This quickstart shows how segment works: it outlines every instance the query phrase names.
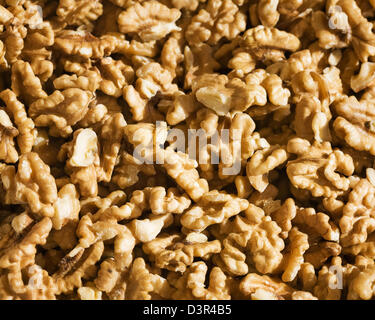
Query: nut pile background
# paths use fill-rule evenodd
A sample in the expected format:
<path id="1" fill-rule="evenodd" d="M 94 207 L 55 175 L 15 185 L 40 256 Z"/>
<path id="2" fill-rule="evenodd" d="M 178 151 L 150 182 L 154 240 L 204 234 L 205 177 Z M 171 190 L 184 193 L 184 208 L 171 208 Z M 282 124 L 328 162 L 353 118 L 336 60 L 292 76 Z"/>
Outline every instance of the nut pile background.
<path id="1" fill-rule="evenodd" d="M 371 0 L 103 0 L 64 0 L 58 1 L 0 0 L 0 299 L 370 299 L 374 297 L 375 271 L 375 54 L 375 1 Z M 177 128 L 186 133 L 192 129 L 204 129 L 209 143 L 199 148 L 200 160 L 189 159 L 188 152 L 177 151 L 175 141 L 168 134 L 168 130 Z M 231 134 L 228 143 L 214 144 L 214 133 L 227 128 Z M 224 173 L 234 164 L 238 152 L 241 166 L 236 176 Z M 136 148 L 144 150 L 151 162 L 142 163 L 134 154 Z M 225 154 L 218 164 L 212 164 L 211 157 L 214 152 Z"/>

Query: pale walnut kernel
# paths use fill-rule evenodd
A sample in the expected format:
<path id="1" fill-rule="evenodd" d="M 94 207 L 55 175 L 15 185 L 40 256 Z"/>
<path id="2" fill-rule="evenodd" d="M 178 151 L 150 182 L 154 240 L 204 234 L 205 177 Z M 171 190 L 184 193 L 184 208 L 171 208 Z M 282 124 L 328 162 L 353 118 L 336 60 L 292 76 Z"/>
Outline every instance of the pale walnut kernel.
<path id="1" fill-rule="evenodd" d="M 186 31 L 185 36 L 190 44 L 195 44 L 203 42 L 206 42 L 211 45 L 216 44 L 222 37 L 232 41 L 238 34 L 246 29 L 246 16 L 244 12 L 240 11 L 234 1 L 230 0 L 221 0 L 217 1 L 213 0 L 209 0 L 206 6 L 198 12 L 198 14 L 194 16 Z"/>
<path id="2" fill-rule="evenodd" d="M 134 261 L 130 270 L 129 275 L 126 282 L 127 284 L 126 291 L 125 295 L 126 299 L 133 300 L 151 300 L 153 296 L 160 297 L 166 299 L 172 297 L 173 291 L 169 284 L 167 280 L 159 275 L 151 272 L 149 266 L 145 262 L 143 258 L 138 258 L 134 260 Z"/>
<path id="3" fill-rule="evenodd" d="M 342 210 L 342 215 L 339 223 L 341 231 L 341 243 L 344 247 L 357 244 L 364 243 L 373 230 L 375 221 L 372 209 L 371 209 L 375 200 L 374 196 L 375 194 L 375 187 L 366 179 L 361 179 L 349 194 L 347 203 L 344 206 Z"/>
<path id="4" fill-rule="evenodd" d="M 192 200 L 197 201 L 206 193 L 207 193 L 209 189 L 207 181 L 199 176 L 199 174 L 196 168 L 198 166 L 196 161 L 192 160 L 185 154 L 181 152 L 176 152 L 168 148 L 167 148 L 162 156 L 165 161 L 163 165 L 167 172 L 169 176 L 175 179 L 179 186 L 185 190 L 192 199 Z"/>
<path id="5" fill-rule="evenodd" d="M 281 253 L 285 246 L 284 241 L 280 238 L 281 228 L 268 216 L 266 216 L 264 211 L 260 208 L 252 204 L 250 204 L 245 212 L 245 217 L 237 216 L 234 221 L 234 233 L 230 233 L 223 242 L 223 248 L 218 259 L 214 260 L 215 263 L 226 270 L 231 274 L 236 275 L 246 275 L 249 271 L 249 264 L 254 266 L 258 272 L 265 274 L 277 271 L 282 262 L 283 256 Z"/>
<path id="6" fill-rule="evenodd" d="M 328 197 L 342 194 L 350 188 L 351 180 L 345 176 L 351 176 L 354 171 L 354 166 L 352 158 L 339 150 L 332 150 L 331 146 L 327 141 L 321 144 L 316 142 L 312 145 L 306 140 L 298 138 L 294 138 L 288 142 L 287 148 L 288 152 L 298 154 L 298 159 L 288 162 L 287 167 L 287 173 L 291 182 L 295 187 L 300 189 L 309 190 L 314 197 L 324 196 Z"/>
<path id="7" fill-rule="evenodd" d="M 13 120 L 18 130 L 19 134 L 17 137 L 18 146 L 21 152 L 24 153 L 30 152 L 34 143 L 36 134 L 35 126 L 32 120 L 27 115 L 25 106 L 18 100 L 14 92 L 8 89 L 6 89 L 0 93 L 0 98 L 5 102 L 6 106 L 6 110 L 13 116 Z"/>
<path id="8" fill-rule="evenodd" d="M 192 85 L 192 89 L 198 101 L 205 105 L 207 107 L 213 110 L 219 115 L 225 115 L 232 110 L 244 111 L 254 104 L 259 105 L 264 105 L 266 102 L 266 94 L 265 89 L 258 85 L 253 85 L 251 84 L 248 86 L 242 81 L 239 78 L 229 79 L 225 75 L 211 74 L 206 74 L 196 78 Z"/>
<path id="9" fill-rule="evenodd" d="M 53 204 L 57 199 L 57 190 L 55 180 L 50 172 L 50 168 L 41 160 L 37 154 L 32 152 L 20 155 L 17 174 L 14 166 L 9 166 L 4 169 L 1 174 L 3 185 L 6 192 L 5 197 L 6 204 L 17 204 L 24 203 L 29 205 L 31 211 L 42 216 L 47 216 L 52 217 L 54 214 Z"/>
<path id="10" fill-rule="evenodd" d="M 55 202 L 53 206 L 55 212 L 52 218 L 52 222 L 55 230 L 61 230 L 65 225 L 71 221 L 77 222 L 79 217 L 80 205 L 78 198 L 79 198 L 79 194 L 73 184 L 67 184 L 59 190 L 58 194 L 58 198 Z"/>
<path id="11" fill-rule="evenodd" d="M 175 9 L 171 9 L 157 1 L 149 1 L 142 4 L 138 3 L 130 7 L 119 15 L 118 22 L 120 31 L 124 33 L 135 33 L 144 41 L 158 40 L 164 37 L 171 32 L 180 30 L 180 28 L 176 26 L 175 22 L 180 18 L 181 14 L 179 10 Z"/>
<path id="12" fill-rule="evenodd" d="M 249 179 L 251 185 L 258 191 L 263 192 L 268 185 L 268 176 L 269 172 L 286 162 L 288 158 L 288 153 L 285 149 L 287 148 L 276 145 L 269 148 L 257 151 L 254 155 L 252 155 L 246 167 L 246 172 Z M 257 177 L 264 181 L 264 184 L 257 183 Z"/>
<path id="13" fill-rule="evenodd" d="M 38 77 L 36 77 L 29 63 L 19 60 L 13 64 L 12 69 L 12 89 L 15 94 L 20 97 L 28 104 L 30 104 L 37 99 L 48 97 L 46 93 L 42 88 L 41 82 Z"/>
<path id="14" fill-rule="evenodd" d="M 29 218 L 27 223 L 23 224 L 22 229 L 19 233 L 9 232 L 7 236 L 1 238 L 1 246 L 2 252 L 0 260 L 0 265 L 2 269 L 12 269 L 23 268 L 26 266 L 35 262 L 35 257 L 37 250 L 37 245 L 42 245 L 46 243 L 49 234 L 52 228 L 52 224 L 49 218 L 46 217 L 38 222 L 36 222 Z"/>
<path id="15" fill-rule="evenodd" d="M 250 297 L 255 294 L 257 290 L 262 289 L 262 291 L 268 293 L 273 296 L 275 300 L 283 300 L 289 296 L 294 292 L 293 288 L 284 283 L 277 279 L 274 279 L 268 276 L 264 275 L 259 275 L 255 273 L 250 273 L 244 278 L 243 278 L 240 284 L 240 290 L 245 296 Z"/>
<path id="16" fill-rule="evenodd" d="M 209 278 L 209 284 L 207 289 L 204 284 L 208 267 L 204 262 L 200 261 L 192 264 L 182 277 L 181 277 L 175 281 L 174 286 L 176 289 L 174 295 L 178 299 L 186 300 L 186 299 L 221 300 L 225 300 L 230 299 L 228 278 L 219 267 L 214 267 L 211 272 Z"/>
<path id="17" fill-rule="evenodd" d="M 72 133 L 72 126 L 82 119 L 88 109 L 88 105 L 92 97 L 90 92 L 74 88 L 63 90 L 62 92 L 56 91 L 46 98 L 38 99 L 30 105 L 29 112 L 30 116 L 34 119 L 36 126 L 48 126 L 50 129 L 50 134 L 54 136 L 60 136 L 65 137 Z"/>
<path id="18" fill-rule="evenodd" d="M 279 0 L 260 0 L 257 6 L 257 10 L 259 18 L 262 24 L 263 25 L 267 27 L 274 27 L 277 23 L 279 19 L 280 15 L 278 11 Z"/>
<path id="19" fill-rule="evenodd" d="M 292 51 L 293 52 L 298 50 L 300 46 L 300 40 L 294 35 L 278 29 L 265 27 L 261 25 L 251 29 L 247 30 L 244 34 L 242 40 L 242 45 L 247 48 L 254 48 L 258 47 L 265 48 L 276 48 L 276 49 Z"/>
<path id="20" fill-rule="evenodd" d="M 60 20 L 70 25 L 75 25 L 79 26 L 84 25 L 92 27 L 92 21 L 95 21 L 103 12 L 103 5 L 99 1 L 95 0 L 88 3 L 84 1 L 76 0 L 64 0 L 59 2 L 59 5 L 56 11 L 56 15 L 58 16 Z"/>
<path id="21" fill-rule="evenodd" d="M 204 258 L 206 259 L 216 253 L 220 252 L 221 248 L 219 240 L 208 241 L 206 236 L 202 235 L 205 239 L 200 239 L 197 242 L 196 239 L 190 240 L 188 236 L 183 240 L 178 234 L 172 235 L 162 234 L 155 239 L 144 244 L 143 247 L 144 252 L 154 261 L 156 266 L 177 272 L 184 272 L 188 266 L 192 264 L 195 257 Z"/>
<path id="22" fill-rule="evenodd" d="M 86 31 L 78 30 L 80 31 L 66 30 L 62 30 L 55 37 L 54 47 L 59 51 L 67 55 L 73 56 L 75 58 L 81 57 L 82 58 L 88 58 L 99 59 L 109 55 L 114 51 L 128 50 L 130 45 L 127 41 L 120 37 L 116 37 L 115 35 L 105 35 L 98 38 Z"/>
<path id="23" fill-rule="evenodd" d="M 203 230 L 213 224 L 220 223 L 241 212 L 247 209 L 248 205 L 248 200 L 238 198 L 232 195 L 217 191 L 217 189 L 204 194 L 193 208 L 183 214 L 181 218 L 181 224 L 185 227 L 194 230 Z"/>
<path id="24" fill-rule="evenodd" d="M 299 272 L 300 268 L 304 261 L 304 254 L 309 247 L 308 236 L 304 233 L 298 230 L 295 226 L 289 233 L 289 242 L 290 240 L 289 248 L 287 248 L 288 252 L 284 257 L 285 261 L 285 267 L 284 271 L 282 275 L 282 280 L 285 282 L 289 282 L 294 280 Z"/>
<path id="25" fill-rule="evenodd" d="M 13 125 L 7 113 L 2 109 L 0 109 L 0 159 L 5 161 L 7 163 L 15 163 L 18 159 L 18 153 L 15 147 L 14 138 L 20 133 Z"/>
<path id="26" fill-rule="evenodd" d="M 375 118 L 372 110 L 375 102 L 375 0 L 95 0 L 91 1 L 2 0 L 0 6 L 0 153 L 0 299 L 25 300 L 93 300 L 170 299 L 315 300 L 374 299 L 375 243 Z M 192 145 L 191 133 L 199 136 Z"/>
<path id="27" fill-rule="evenodd" d="M 365 94 L 359 102 L 355 96 L 344 96 L 333 105 L 338 115 L 334 122 L 333 127 L 338 136 L 343 139 L 352 147 L 359 151 L 366 151 L 374 155 L 375 153 L 375 140 L 372 125 L 374 117 L 371 109 L 372 101 L 367 99 Z"/>
<path id="28" fill-rule="evenodd" d="M 98 142 L 96 133 L 91 129 L 83 129 L 83 130 L 75 132 L 75 137 L 73 145 L 73 149 L 72 153 L 69 158 L 68 164 L 73 167 L 85 167 L 89 166 L 94 163 L 96 154 L 98 153 Z"/>

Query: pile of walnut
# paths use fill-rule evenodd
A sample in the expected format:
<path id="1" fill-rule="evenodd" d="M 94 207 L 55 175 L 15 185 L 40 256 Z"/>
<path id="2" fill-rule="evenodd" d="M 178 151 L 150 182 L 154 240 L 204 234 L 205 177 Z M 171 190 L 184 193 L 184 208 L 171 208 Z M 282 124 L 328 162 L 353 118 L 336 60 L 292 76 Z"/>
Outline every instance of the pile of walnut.
<path id="1" fill-rule="evenodd" d="M 0 0 L 0 299 L 374 299 L 375 271 L 375 48 L 375 0 L 159 0 Z M 210 139 L 220 129 L 232 131 L 228 144 L 208 144 L 199 148 L 206 161 L 197 161 L 177 150 L 173 140 L 168 139 L 168 130 L 176 128 L 184 131 L 203 128 Z M 141 162 L 132 151 L 151 143 L 149 158 L 168 161 Z M 240 171 L 235 175 L 226 175 L 226 169 L 231 165 L 240 144 Z M 227 158 L 211 165 L 211 150 L 225 151 Z"/>

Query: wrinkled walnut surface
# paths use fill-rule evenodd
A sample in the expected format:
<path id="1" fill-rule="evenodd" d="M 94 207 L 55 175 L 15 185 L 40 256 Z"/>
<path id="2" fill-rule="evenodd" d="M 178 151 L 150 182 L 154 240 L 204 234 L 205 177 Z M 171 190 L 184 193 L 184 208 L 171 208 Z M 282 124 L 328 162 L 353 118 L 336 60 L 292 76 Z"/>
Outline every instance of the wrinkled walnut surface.
<path id="1" fill-rule="evenodd" d="M 0 0 L 0 300 L 41 299 L 104 300 L 143 299 L 360 300 L 374 299 L 375 267 L 375 0 L 183 0 Z M 206 145 L 190 144 L 192 131 L 205 133 Z M 174 128 L 182 134 L 183 150 L 171 133 Z"/>

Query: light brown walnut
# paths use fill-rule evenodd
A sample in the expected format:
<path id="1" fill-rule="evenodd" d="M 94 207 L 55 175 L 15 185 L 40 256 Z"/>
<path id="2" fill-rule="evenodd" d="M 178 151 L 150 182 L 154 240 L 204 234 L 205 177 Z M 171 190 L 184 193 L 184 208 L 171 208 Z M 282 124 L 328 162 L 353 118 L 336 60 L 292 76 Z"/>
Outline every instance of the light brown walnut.
<path id="1" fill-rule="evenodd" d="M 158 40 L 164 37 L 172 31 L 180 30 L 180 28 L 176 26 L 175 22 L 180 18 L 181 12 L 175 8 L 171 9 L 157 1 L 152 0 L 142 4 L 136 3 L 118 16 L 118 22 L 120 31 L 124 33 L 135 33 L 144 41 Z"/>

